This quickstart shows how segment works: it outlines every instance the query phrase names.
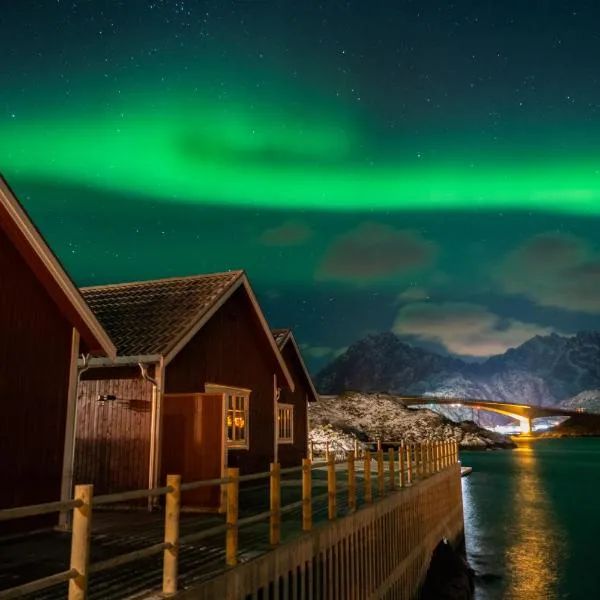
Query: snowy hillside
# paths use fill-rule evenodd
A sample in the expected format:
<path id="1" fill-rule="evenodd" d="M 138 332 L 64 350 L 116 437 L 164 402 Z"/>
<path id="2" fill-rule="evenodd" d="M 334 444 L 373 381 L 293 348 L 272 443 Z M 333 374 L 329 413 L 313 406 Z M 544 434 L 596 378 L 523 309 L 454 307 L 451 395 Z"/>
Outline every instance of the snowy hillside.
<path id="1" fill-rule="evenodd" d="M 481 449 L 497 447 L 514 447 L 514 443 L 507 437 L 480 428 L 472 422 L 456 423 L 432 411 L 424 409 L 407 409 L 399 398 L 386 394 L 370 394 L 349 392 L 334 398 L 323 398 L 309 407 L 310 437 L 315 446 L 315 450 L 322 452 L 327 441 L 332 450 L 353 450 L 355 440 L 362 442 L 373 442 L 380 438 L 384 442 L 415 442 L 441 440 L 450 440 L 458 442 L 462 448 Z"/>
<path id="2" fill-rule="evenodd" d="M 600 413 L 600 390 L 587 390 L 563 402 L 562 406 L 569 409 L 574 410 L 579 408 L 583 409 L 587 412 L 591 412 Z"/>

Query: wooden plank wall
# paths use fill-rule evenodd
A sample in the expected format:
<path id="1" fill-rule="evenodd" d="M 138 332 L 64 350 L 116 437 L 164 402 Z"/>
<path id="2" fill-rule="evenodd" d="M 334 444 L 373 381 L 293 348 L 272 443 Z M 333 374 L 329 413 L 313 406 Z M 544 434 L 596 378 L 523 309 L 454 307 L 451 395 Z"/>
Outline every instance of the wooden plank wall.
<path id="1" fill-rule="evenodd" d="M 456 465 L 399 492 L 392 493 L 355 513 L 337 521 L 319 526 L 311 532 L 247 563 L 239 565 L 216 578 L 203 583 L 178 595 L 181 600 L 211 600 L 215 598 L 263 599 L 296 598 L 300 600 L 344 600 L 348 598 L 399 600 L 410 600 L 416 597 L 425 577 L 434 548 L 445 537 L 454 542 L 461 541 L 464 529 L 460 467 Z"/>
<path id="2" fill-rule="evenodd" d="M 70 359 L 72 327 L 7 238 L 0 227 L 0 460 L 2 480 L 0 487 L 0 509 L 59 500 L 60 494 Z M 56 521 L 56 515 L 50 515 L 1 524 L 0 533 L 36 528 Z"/>
<path id="3" fill-rule="evenodd" d="M 241 474 L 268 471 L 274 456 L 275 433 L 273 376 L 275 359 L 265 335 L 261 329 L 245 290 L 239 288 L 166 368 L 166 394 L 204 392 L 206 382 L 251 389 L 249 412 L 249 450 L 230 450 L 228 454 L 228 466 L 240 468 Z"/>
<path id="4" fill-rule="evenodd" d="M 123 369 L 119 372 L 97 369 L 84 372 L 85 379 L 80 382 L 78 393 L 74 479 L 76 484 L 93 483 L 95 494 L 104 494 L 148 487 L 152 398 L 152 385 L 140 377 L 139 370 Z M 101 402 L 97 400 L 99 395 L 115 395 L 117 400 Z M 106 379 L 89 379 L 102 376 Z"/>
<path id="5" fill-rule="evenodd" d="M 283 350 L 283 356 L 294 380 L 295 386 L 294 393 L 287 389 L 283 389 L 280 396 L 279 403 L 292 404 L 294 408 L 294 444 L 279 444 L 278 451 L 278 458 L 282 468 L 301 465 L 302 459 L 308 457 L 308 427 L 307 398 L 310 393 L 302 368 L 292 343 L 288 342 Z"/>

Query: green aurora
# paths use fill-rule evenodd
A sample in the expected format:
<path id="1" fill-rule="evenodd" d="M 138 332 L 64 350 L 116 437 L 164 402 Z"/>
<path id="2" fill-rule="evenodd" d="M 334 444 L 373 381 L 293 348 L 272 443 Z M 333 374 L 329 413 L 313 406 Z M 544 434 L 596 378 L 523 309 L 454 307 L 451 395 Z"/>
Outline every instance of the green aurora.
<path id="1" fill-rule="evenodd" d="M 27 179 L 57 179 L 66 184 L 81 185 L 169 202 L 204 203 L 277 209 L 343 211 L 372 210 L 389 211 L 453 209 L 525 210 L 589 215 L 600 215 L 600 160 L 589 155 L 578 158 L 521 156 L 517 145 L 513 157 L 488 155 L 477 157 L 476 152 L 427 161 L 408 158 L 401 152 L 372 160 L 377 144 L 354 121 L 323 117 L 299 119 L 273 110 L 249 111 L 240 104 L 226 107 L 216 105 L 183 110 L 167 104 L 158 109 L 142 111 L 134 105 L 117 108 L 103 116 L 92 118 L 93 109 L 86 115 L 67 118 L 60 115 L 5 123 L 0 132 L 0 162 L 5 170 Z"/>

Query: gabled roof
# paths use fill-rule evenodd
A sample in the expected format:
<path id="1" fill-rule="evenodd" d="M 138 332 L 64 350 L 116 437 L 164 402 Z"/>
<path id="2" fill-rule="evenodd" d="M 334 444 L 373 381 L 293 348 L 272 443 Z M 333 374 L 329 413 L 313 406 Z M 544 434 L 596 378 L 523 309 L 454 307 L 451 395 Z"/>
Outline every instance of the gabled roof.
<path id="1" fill-rule="evenodd" d="M 293 390 L 293 379 L 271 334 L 265 318 L 244 272 L 238 271 L 98 286 L 82 288 L 81 292 L 99 320 L 109 333 L 116 346 L 119 357 L 164 357 L 164 364 L 168 364 L 225 303 L 236 290 L 243 287 L 249 298 L 281 371 L 289 386 Z"/>
<path id="2" fill-rule="evenodd" d="M 116 353 L 116 349 L 108 336 L 84 300 L 78 289 L 44 239 L 4 178 L 0 174 L 0 227 L 6 234 L 32 271 L 68 321 L 78 330 L 90 353 L 104 355 L 114 359 Z"/>
<path id="3" fill-rule="evenodd" d="M 302 354 L 291 329 L 273 329 L 272 334 L 281 352 L 282 352 L 288 343 L 292 344 L 303 372 L 313 398 L 311 401 L 319 401 L 319 395 L 315 388 L 311 377 L 302 356 Z"/>

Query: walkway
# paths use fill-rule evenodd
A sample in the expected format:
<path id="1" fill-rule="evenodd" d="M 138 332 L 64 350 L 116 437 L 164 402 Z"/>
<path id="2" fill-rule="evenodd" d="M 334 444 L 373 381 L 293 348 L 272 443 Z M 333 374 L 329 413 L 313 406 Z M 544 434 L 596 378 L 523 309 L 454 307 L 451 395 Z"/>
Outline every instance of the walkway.
<path id="1" fill-rule="evenodd" d="M 46 532 L 13 540 L 0 541 L 0 590 L 68 569 L 71 538 L 70 533 Z M 91 549 L 91 564 L 163 541 L 163 516 L 161 512 L 151 513 L 144 511 L 105 511 L 95 510 Z M 159 593 L 162 583 L 162 554 L 107 571 L 91 575 L 88 597 L 92 600 L 147 598 Z M 225 570 L 224 533 L 195 544 L 183 545 L 180 550 L 180 590 L 190 586 L 195 582 L 210 577 Z M 268 521 L 239 531 L 239 561 L 244 562 L 270 550 Z M 267 485 L 240 491 L 240 519 L 268 510 L 269 502 Z M 222 524 L 224 516 L 189 514 L 181 515 L 181 536 Z M 282 543 L 301 534 L 301 508 L 283 517 L 281 533 Z M 301 482 L 295 479 L 282 481 L 282 506 L 301 500 Z M 327 468 L 313 469 L 313 497 L 327 492 Z M 66 584 L 61 584 L 26 598 L 45 600 L 65 599 Z M 313 502 L 313 523 L 327 521 L 327 499 Z M 362 461 L 357 461 L 357 494 L 358 506 L 364 505 Z M 337 493 L 338 518 L 348 513 L 346 490 Z M 345 465 L 338 465 L 338 482 L 345 483 L 347 478 Z M 377 497 L 376 463 L 372 469 L 373 498 Z M 389 490 L 389 473 L 386 465 L 386 490 Z"/>

